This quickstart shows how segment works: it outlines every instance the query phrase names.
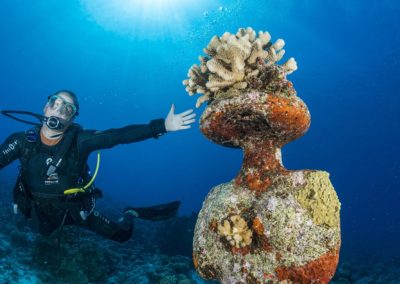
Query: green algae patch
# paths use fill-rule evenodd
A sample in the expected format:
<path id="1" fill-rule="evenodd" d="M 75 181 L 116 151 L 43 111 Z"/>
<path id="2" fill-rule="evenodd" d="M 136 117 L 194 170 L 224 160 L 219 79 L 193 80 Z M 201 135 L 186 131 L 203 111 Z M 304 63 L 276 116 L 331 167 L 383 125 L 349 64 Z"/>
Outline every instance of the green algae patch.
<path id="1" fill-rule="evenodd" d="M 311 172 L 305 173 L 306 185 L 295 193 L 295 198 L 309 213 L 314 223 L 320 225 L 324 224 L 332 228 L 339 227 L 340 221 L 340 202 L 332 184 L 329 179 L 329 173 L 322 171 L 315 171 Z"/>

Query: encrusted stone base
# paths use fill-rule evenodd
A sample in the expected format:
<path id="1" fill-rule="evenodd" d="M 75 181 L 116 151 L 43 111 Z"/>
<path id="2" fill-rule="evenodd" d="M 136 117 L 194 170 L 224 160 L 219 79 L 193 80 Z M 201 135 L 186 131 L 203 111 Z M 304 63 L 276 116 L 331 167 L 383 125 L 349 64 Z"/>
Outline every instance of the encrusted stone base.
<path id="1" fill-rule="evenodd" d="M 340 203 L 326 171 L 289 171 L 285 175 L 276 175 L 267 191 L 259 193 L 244 188 L 233 181 L 214 187 L 207 196 L 199 215 L 195 230 L 193 260 L 198 273 L 206 279 L 213 279 L 226 283 L 328 283 L 334 274 L 338 263 L 340 244 Z"/>

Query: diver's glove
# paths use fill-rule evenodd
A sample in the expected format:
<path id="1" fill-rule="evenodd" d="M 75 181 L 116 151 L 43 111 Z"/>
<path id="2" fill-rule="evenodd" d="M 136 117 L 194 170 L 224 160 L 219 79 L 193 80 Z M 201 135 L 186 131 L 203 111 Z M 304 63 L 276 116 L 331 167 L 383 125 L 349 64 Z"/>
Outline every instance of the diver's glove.
<path id="1" fill-rule="evenodd" d="M 165 120 L 165 127 L 166 131 L 176 131 L 185 129 L 189 129 L 191 126 L 190 124 L 194 123 L 195 121 L 194 117 L 196 116 L 192 109 L 187 110 L 179 114 L 174 114 L 175 108 L 174 104 L 172 104 L 171 108 Z"/>

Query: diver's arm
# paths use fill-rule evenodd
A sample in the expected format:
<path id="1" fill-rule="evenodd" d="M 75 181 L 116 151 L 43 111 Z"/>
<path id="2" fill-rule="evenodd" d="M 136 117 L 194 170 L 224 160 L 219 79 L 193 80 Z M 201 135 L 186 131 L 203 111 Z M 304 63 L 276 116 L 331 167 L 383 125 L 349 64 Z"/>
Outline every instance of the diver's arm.
<path id="1" fill-rule="evenodd" d="M 22 152 L 21 150 L 23 142 L 25 138 L 25 134 L 22 132 L 18 133 L 15 133 L 8 137 L 0 147 L 0 169 L 1 169 L 20 157 Z"/>
<path id="2" fill-rule="evenodd" d="M 112 129 L 101 131 L 86 130 L 79 134 L 78 141 L 78 148 L 81 153 L 89 153 L 96 150 L 101 149 L 110 148 L 119 144 L 126 144 L 141 141 L 150 138 L 157 138 L 166 133 L 164 119 L 158 119 L 152 120 L 149 124 L 135 125 L 130 125 L 122 128 Z"/>

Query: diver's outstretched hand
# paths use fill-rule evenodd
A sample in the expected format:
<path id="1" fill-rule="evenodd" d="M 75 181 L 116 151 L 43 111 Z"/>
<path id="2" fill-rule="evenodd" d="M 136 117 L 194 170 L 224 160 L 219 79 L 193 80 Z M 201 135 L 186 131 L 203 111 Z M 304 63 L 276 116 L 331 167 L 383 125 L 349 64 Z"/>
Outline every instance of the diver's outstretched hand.
<path id="1" fill-rule="evenodd" d="M 192 109 L 187 110 L 179 114 L 174 114 L 175 108 L 174 104 L 172 104 L 171 108 L 165 120 L 165 127 L 168 132 L 171 131 L 175 131 L 187 129 L 191 128 L 191 124 L 195 122 L 194 116 L 195 117 L 196 115 Z"/>

